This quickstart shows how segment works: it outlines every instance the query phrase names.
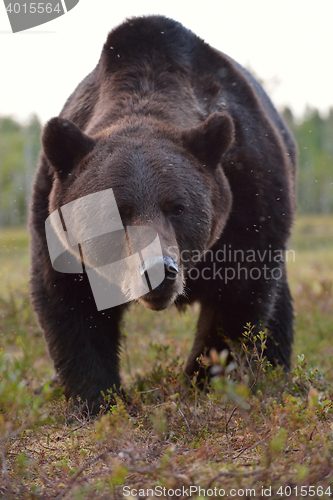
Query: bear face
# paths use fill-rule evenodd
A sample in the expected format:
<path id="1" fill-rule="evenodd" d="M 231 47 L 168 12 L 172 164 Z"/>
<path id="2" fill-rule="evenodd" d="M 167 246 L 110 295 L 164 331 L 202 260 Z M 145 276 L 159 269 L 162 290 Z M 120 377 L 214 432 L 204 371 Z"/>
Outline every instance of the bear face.
<path id="1" fill-rule="evenodd" d="M 177 271 L 168 276 L 160 286 L 139 299 L 146 307 L 157 310 L 163 309 L 172 304 L 183 291 L 187 271 L 195 264 L 190 258 L 195 252 L 202 254 L 213 245 L 223 231 L 231 209 L 231 193 L 228 181 L 220 165 L 220 158 L 232 143 L 234 130 L 232 121 L 228 114 L 215 113 L 202 124 L 189 130 L 183 130 L 146 120 L 138 122 L 122 123 L 91 136 L 86 135 L 69 120 L 53 119 L 45 127 L 42 139 L 45 154 L 56 175 L 50 197 L 49 211 L 52 212 L 77 199 L 99 191 L 112 188 L 124 226 L 151 226 L 159 236 L 164 258 L 176 263 Z M 76 232 L 75 225 L 82 225 L 84 220 L 89 220 L 90 208 L 80 205 L 80 212 L 74 213 L 71 230 L 75 239 Z M 193 236 L 187 234 L 187 227 L 192 227 Z M 87 254 L 94 254 L 88 247 Z M 100 218 L 104 209 L 102 205 Z M 190 177 L 191 183 L 186 182 Z"/>

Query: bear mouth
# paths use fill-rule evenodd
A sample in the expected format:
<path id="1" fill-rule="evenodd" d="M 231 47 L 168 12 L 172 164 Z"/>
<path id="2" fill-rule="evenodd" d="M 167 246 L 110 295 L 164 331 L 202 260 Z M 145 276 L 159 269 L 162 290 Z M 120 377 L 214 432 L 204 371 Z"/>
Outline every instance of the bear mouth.
<path id="1" fill-rule="evenodd" d="M 139 302 L 147 308 L 151 310 L 159 311 L 167 308 L 174 303 L 178 295 L 176 292 L 171 295 L 161 294 L 155 293 L 153 291 L 139 298 Z"/>
<path id="2" fill-rule="evenodd" d="M 169 280 L 171 279 L 166 278 L 159 286 L 152 290 L 148 293 L 140 297 L 139 301 L 147 308 L 153 310 L 162 310 L 167 308 L 174 303 L 179 294 L 181 294 L 183 289 L 182 280 L 176 279 Z"/>

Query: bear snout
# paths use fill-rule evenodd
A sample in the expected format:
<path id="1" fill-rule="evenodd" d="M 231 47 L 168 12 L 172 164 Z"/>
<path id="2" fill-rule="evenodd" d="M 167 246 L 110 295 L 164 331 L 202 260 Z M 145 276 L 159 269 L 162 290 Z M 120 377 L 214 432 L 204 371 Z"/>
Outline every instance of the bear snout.
<path id="1" fill-rule="evenodd" d="M 173 258 L 167 255 L 164 255 L 160 257 L 148 258 L 144 263 L 140 271 L 141 274 L 145 273 L 149 274 L 153 273 L 155 268 L 163 263 L 164 267 L 165 277 L 161 283 L 140 299 L 145 307 L 155 310 L 161 310 L 166 308 L 174 302 L 176 298 L 183 291 L 183 281 L 177 264 Z"/>

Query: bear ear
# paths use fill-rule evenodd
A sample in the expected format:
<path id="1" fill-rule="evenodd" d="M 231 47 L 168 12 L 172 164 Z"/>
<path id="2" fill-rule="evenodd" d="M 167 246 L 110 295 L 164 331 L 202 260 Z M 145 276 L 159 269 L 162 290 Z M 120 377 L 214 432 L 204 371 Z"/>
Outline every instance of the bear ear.
<path id="1" fill-rule="evenodd" d="M 56 117 L 48 121 L 44 128 L 42 135 L 42 142 L 45 155 L 48 160 L 58 174 L 60 179 L 65 179 L 67 176 L 89 152 L 93 149 L 95 142 L 92 138 L 85 134 L 72 122 L 66 119 Z"/>
<path id="2" fill-rule="evenodd" d="M 228 113 L 214 112 L 205 121 L 195 128 L 187 130 L 182 133 L 182 140 L 185 147 L 196 157 L 201 161 L 214 169 L 220 161 L 222 156 L 228 149 L 233 141 L 235 129 L 233 121 L 231 117 Z"/>

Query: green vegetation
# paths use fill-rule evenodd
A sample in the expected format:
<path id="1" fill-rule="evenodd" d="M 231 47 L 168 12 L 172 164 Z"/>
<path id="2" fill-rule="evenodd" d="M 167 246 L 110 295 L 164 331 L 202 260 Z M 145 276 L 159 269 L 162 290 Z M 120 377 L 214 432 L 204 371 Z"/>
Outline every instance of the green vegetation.
<path id="1" fill-rule="evenodd" d="M 124 386 L 133 403 L 127 408 L 121 400 L 109 412 L 102 408 L 100 418 L 87 420 L 64 399 L 59 388 L 51 384 L 53 371 L 42 335 L 30 307 L 27 289 L 28 275 L 28 237 L 25 230 L 15 229 L 0 231 L 0 495 L 7 499 L 86 499 L 122 498 L 133 489 L 166 488 L 166 499 L 173 496 L 171 490 L 192 488 L 192 498 L 211 498 L 218 497 L 234 494 L 234 499 L 249 496 L 265 497 L 261 489 L 266 489 L 266 498 L 329 498 L 333 493 L 333 424 L 332 347 L 333 269 L 333 216 L 299 216 L 290 247 L 296 254 L 289 254 L 288 266 L 296 314 L 296 331 L 292 372 L 288 376 L 267 366 L 260 350 L 260 338 L 256 344 L 250 326 L 246 329 L 243 348 L 234 347 L 235 361 L 227 366 L 225 354 L 212 353 L 203 363 L 213 365 L 215 377 L 209 392 L 200 392 L 185 383 L 182 373 L 183 364 L 191 346 L 197 313 L 196 307 L 181 314 L 172 310 L 155 313 L 134 305 L 126 316 L 122 358 Z M 255 354 L 255 360 L 249 369 L 244 359 Z"/>

